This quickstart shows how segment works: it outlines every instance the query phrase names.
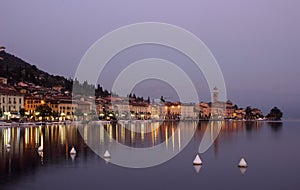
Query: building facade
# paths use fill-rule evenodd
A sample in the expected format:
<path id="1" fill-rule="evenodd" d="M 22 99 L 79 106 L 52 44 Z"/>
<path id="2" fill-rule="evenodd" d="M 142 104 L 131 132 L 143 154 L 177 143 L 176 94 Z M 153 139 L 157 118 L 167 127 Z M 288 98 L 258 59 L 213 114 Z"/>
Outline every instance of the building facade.
<path id="1" fill-rule="evenodd" d="M 10 90 L 5 89 L 1 89 L 0 94 L 0 109 L 5 119 L 9 119 L 14 116 L 19 115 L 20 110 L 24 108 L 24 95 L 20 93 L 15 92 Z"/>

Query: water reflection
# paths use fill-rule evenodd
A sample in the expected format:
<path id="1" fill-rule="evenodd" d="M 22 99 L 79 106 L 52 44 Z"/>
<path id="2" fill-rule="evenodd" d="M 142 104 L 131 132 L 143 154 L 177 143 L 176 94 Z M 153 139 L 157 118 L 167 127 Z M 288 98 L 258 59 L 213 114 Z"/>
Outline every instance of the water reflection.
<path id="1" fill-rule="evenodd" d="M 279 121 L 280 122 L 267 122 L 267 123 L 271 128 L 274 132 L 277 132 L 281 130 L 283 125 L 283 123 Z"/>
<path id="2" fill-rule="evenodd" d="M 201 169 L 202 166 L 200 165 L 195 165 L 193 166 L 197 174 L 198 173 L 199 173 Z"/>
<path id="3" fill-rule="evenodd" d="M 253 122 L 231 121 L 221 121 L 207 122 L 185 122 L 183 127 L 179 128 L 177 122 L 154 123 L 137 123 L 133 124 L 103 125 L 90 126 L 88 125 L 82 126 L 84 133 L 82 137 L 75 126 L 65 126 L 61 125 L 45 126 L 38 126 L 25 128 L 21 127 L 12 127 L 0 128 L 0 184 L 8 180 L 16 180 L 25 173 L 32 172 L 45 165 L 71 162 L 76 163 L 77 159 L 84 158 L 94 155 L 84 141 L 95 141 L 104 146 L 110 145 L 112 139 L 126 146 L 130 147 L 141 148 L 154 146 L 165 142 L 165 150 L 173 151 L 182 149 L 182 139 L 195 131 L 191 144 L 196 150 L 200 143 L 204 133 L 208 127 L 212 136 L 215 130 L 221 129 L 221 132 L 214 142 L 213 149 L 217 158 L 221 143 L 234 144 L 234 140 L 237 136 L 246 132 L 247 134 L 257 132 L 264 126 L 270 126 L 274 132 L 280 132 L 282 128 L 282 122 Z M 78 155 L 70 155 L 69 152 L 73 145 L 78 151 Z M 195 171 L 199 173 L 201 166 L 195 167 Z M 41 153 L 37 151 L 40 146 L 44 149 Z M 8 150 L 6 146 L 8 144 L 12 145 Z M 107 158 L 106 163 L 111 162 Z M 241 171 L 242 175 L 247 171 Z M 132 132 L 129 128 L 133 128 Z"/>
<path id="4" fill-rule="evenodd" d="M 151 147 L 160 144 L 164 142 L 166 143 L 166 147 L 174 149 L 175 145 L 179 150 L 181 148 L 180 141 L 180 128 L 178 132 L 177 139 L 174 135 L 177 128 L 178 122 L 166 122 L 160 123 L 148 123 L 126 124 L 118 124 L 112 125 L 108 124 L 103 126 L 85 126 L 84 131 L 85 141 L 89 139 L 94 140 L 95 136 L 93 132 L 99 130 L 100 143 L 104 143 L 107 139 L 105 139 L 105 131 L 109 136 L 109 140 L 111 143 L 111 138 L 118 142 L 122 144 L 130 147 L 141 148 Z M 187 133 L 191 133 L 195 130 L 194 122 L 188 122 L 186 126 Z M 171 144 L 169 144 L 168 141 L 171 137 Z M 159 127 L 155 126 L 159 124 Z"/>
<path id="5" fill-rule="evenodd" d="M 246 175 L 245 174 L 247 170 L 247 168 L 243 167 L 241 167 L 239 168 L 242 175 Z"/>

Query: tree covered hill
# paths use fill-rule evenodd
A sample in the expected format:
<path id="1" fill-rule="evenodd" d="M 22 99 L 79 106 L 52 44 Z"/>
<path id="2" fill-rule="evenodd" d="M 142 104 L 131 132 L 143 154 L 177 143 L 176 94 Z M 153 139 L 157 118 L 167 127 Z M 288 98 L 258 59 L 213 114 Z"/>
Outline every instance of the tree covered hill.
<path id="1" fill-rule="evenodd" d="M 34 65 L 32 65 L 17 57 L 4 51 L 5 47 L 0 50 L 0 77 L 4 77 L 8 79 L 8 83 L 11 85 L 15 85 L 19 82 L 27 82 L 32 83 L 36 85 L 41 86 L 48 88 L 51 88 L 55 86 L 59 86 L 63 87 L 63 90 L 72 91 L 74 84 L 76 87 L 77 93 L 84 94 L 87 89 L 95 91 L 95 95 L 103 97 L 110 95 L 110 92 L 104 89 L 98 84 L 97 88 L 95 89 L 94 85 L 89 84 L 85 81 L 84 83 L 80 84 L 77 80 L 73 81 L 73 79 L 66 79 L 65 77 L 56 75 L 52 75 L 46 72 L 39 69 Z"/>
<path id="2" fill-rule="evenodd" d="M 72 86 L 73 80 L 71 79 L 67 79 L 64 77 L 56 75 L 52 75 L 39 69 L 34 65 L 32 65 L 15 56 L 8 53 L 3 50 L 4 51 L 0 51 L 0 56 L 3 60 L 0 60 L 0 77 L 4 77 L 8 79 L 8 83 L 12 85 L 22 81 L 23 82 L 27 82 L 32 83 L 36 85 L 42 86 L 50 88 L 54 86 L 61 86 L 70 91 L 72 90 Z"/>

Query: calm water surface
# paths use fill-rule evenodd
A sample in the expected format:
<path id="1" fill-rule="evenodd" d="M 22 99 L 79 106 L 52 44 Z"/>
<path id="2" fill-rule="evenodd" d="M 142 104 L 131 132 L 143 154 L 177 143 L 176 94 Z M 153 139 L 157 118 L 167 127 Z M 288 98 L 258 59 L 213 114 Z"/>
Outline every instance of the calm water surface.
<path id="1" fill-rule="evenodd" d="M 0 128 L 0 189 L 81 189 L 85 188 L 94 189 L 206 189 L 300 189 L 300 162 L 299 146 L 300 142 L 300 122 L 252 122 L 230 121 L 214 123 L 221 127 L 221 132 L 212 147 L 201 155 L 203 163 L 202 167 L 193 167 L 192 162 L 198 150 L 201 139 L 206 129 L 212 126 L 205 122 L 185 122 L 179 133 L 174 133 L 178 128 L 177 123 L 164 123 L 132 124 L 132 127 L 141 128 L 150 128 L 159 125 L 156 129 L 151 132 L 135 133 L 121 126 L 92 126 L 97 128 L 99 144 L 110 142 L 105 137 L 104 133 L 121 143 L 127 146 L 140 148 L 153 146 L 167 141 L 165 151 L 171 151 L 182 150 L 179 154 L 169 161 L 157 166 L 143 169 L 133 169 L 121 167 L 105 161 L 94 153 L 84 142 L 96 138 L 91 126 L 83 126 L 84 132 L 82 137 L 75 126 L 40 126 L 24 128 Z M 246 170 L 241 170 L 236 166 L 242 156 L 246 158 L 249 166 Z M 182 139 L 186 135 L 192 133 L 196 130 L 192 139 L 185 148 L 182 144 Z M 70 157 L 69 152 L 73 145 L 78 150 L 75 158 Z M 42 157 L 38 154 L 37 149 L 42 144 L 44 148 Z M 7 142 L 11 144 L 11 148 L 8 152 L 6 146 Z"/>

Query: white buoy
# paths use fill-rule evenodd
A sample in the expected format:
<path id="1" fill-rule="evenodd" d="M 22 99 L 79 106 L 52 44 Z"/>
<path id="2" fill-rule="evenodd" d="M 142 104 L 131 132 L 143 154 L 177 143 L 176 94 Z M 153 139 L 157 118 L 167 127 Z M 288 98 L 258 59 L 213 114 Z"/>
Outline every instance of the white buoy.
<path id="1" fill-rule="evenodd" d="M 105 157 L 103 158 L 110 158 L 111 156 L 108 150 L 106 150 L 103 156 Z"/>
<path id="2" fill-rule="evenodd" d="M 193 162 L 193 165 L 202 165 L 202 162 L 198 154 L 197 154 Z"/>
<path id="3" fill-rule="evenodd" d="M 38 152 L 42 152 L 43 151 L 43 147 L 41 146 L 38 147 Z"/>
<path id="4" fill-rule="evenodd" d="M 247 163 L 244 158 L 242 158 L 239 163 L 238 166 L 239 167 L 244 168 L 248 167 Z"/>
<path id="5" fill-rule="evenodd" d="M 73 146 L 70 152 L 70 154 L 76 154 L 77 153 L 74 147 Z"/>
<path id="6" fill-rule="evenodd" d="M 10 144 L 6 144 L 6 148 L 9 148 L 7 149 L 11 148 L 11 145 Z"/>

